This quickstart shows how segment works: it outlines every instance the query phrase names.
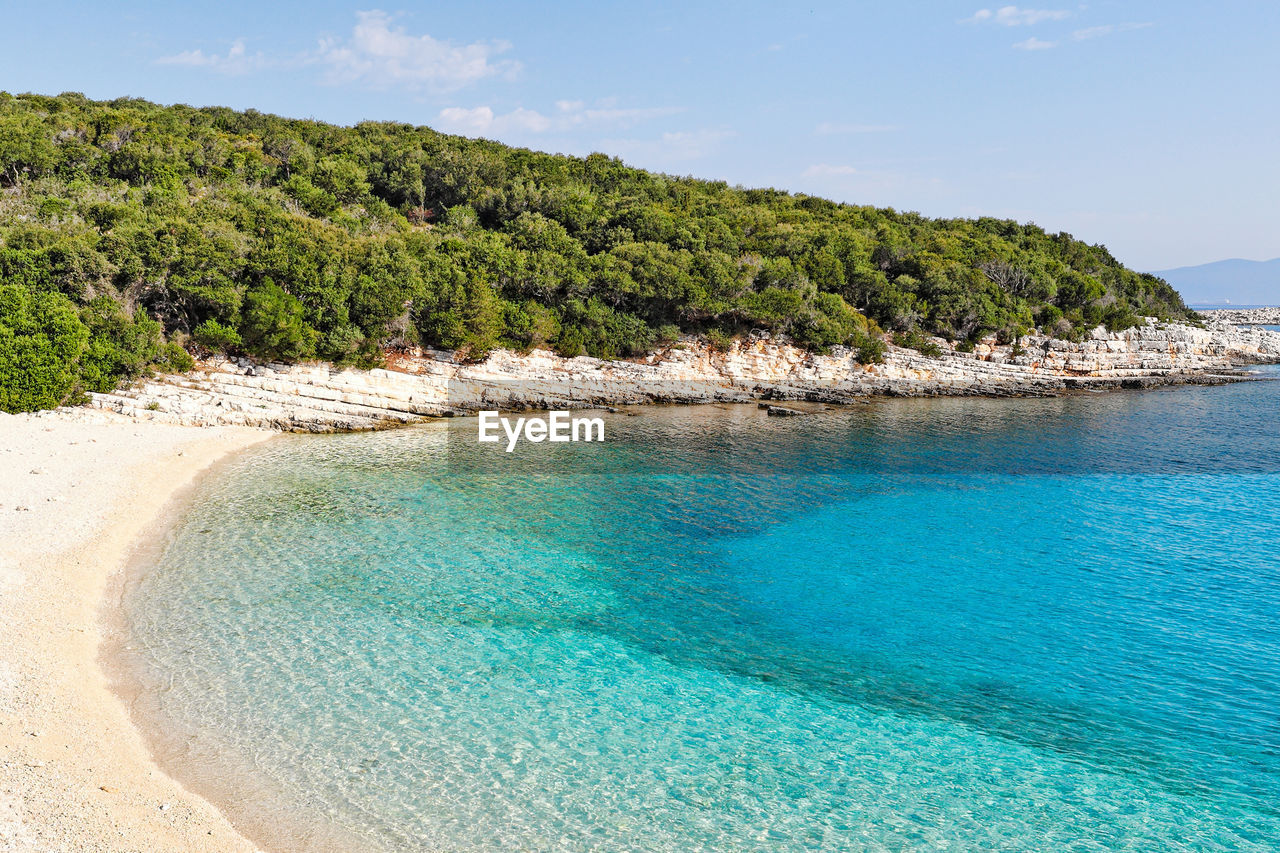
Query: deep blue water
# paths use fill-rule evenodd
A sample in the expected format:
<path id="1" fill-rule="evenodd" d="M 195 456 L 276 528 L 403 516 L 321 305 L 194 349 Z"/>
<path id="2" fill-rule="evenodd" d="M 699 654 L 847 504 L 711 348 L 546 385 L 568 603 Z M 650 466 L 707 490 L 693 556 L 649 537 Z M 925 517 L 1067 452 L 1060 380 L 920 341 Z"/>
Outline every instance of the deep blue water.
<path id="1" fill-rule="evenodd" d="M 775 419 L 747 406 L 670 408 L 610 416 L 606 445 L 526 445 L 512 455 L 474 444 L 474 420 L 376 434 L 282 438 L 242 456 L 208 479 L 157 562 L 127 594 L 147 718 L 161 731 L 161 758 L 268 842 L 377 849 L 682 850 L 1277 850 L 1280 831 L 1280 383 L 1091 394 L 1051 400 L 883 400 L 804 418 Z"/>

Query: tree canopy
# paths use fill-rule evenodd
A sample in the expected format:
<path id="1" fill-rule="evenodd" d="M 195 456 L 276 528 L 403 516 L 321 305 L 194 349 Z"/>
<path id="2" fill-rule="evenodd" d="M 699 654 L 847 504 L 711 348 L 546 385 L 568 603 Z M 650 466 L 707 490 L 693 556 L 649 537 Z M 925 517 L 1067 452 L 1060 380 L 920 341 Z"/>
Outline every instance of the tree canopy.
<path id="1" fill-rule="evenodd" d="M 498 346 L 615 358 L 638 355 L 688 332 L 722 340 L 757 329 L 783 334 L 813 350 L 846 344 L 875 359 L 883 330 L 920 341 L 926 333 L 968 342 L 994 332 L 1008 338 L 1037 326 L 1057 336 L 1078 337 L 1099 323 L 1122 329 L 1144 315 L 1179 320 L 1193 316 L 1165 281 L 1124 268 L 1105 248 L 1006 219 L 943 219 L 638 170 L 604 154 L 575 157 L 542 153 L 401 124 L 368 122 L 346 127 L 232 109 L 158 105 L 132 98 L 97 103 L 78 94 L 14 96 L 0 93 L 0 407 L 11 411 L 57 405 L 84 390 L 104 390 L 157 364 L 178 370 L 191 362 L 184 349 L 375 365 L 386 348 L 422 344 L 481 358 Z"/>

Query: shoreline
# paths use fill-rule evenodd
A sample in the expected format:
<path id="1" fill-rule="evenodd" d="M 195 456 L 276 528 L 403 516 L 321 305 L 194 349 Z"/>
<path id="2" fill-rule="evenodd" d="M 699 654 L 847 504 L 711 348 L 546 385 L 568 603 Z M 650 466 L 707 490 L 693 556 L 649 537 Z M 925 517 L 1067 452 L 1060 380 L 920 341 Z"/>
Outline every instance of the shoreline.
<path id="1" fill-rule="evenodd" d="M 161 712 L 156 677 L 164 678 L 163 671 L 150 672 L 145 652 L 131 644 L 133 637 L 124 602 L 149 571 L 153 570 L 181 524 L 182 518 L 199 497 L 200 483 L 235 464 L 245 448 L 240 448 L 211 462 L 172 493 L 162 509 L 139 535 L 109 579 L 102 599 L 101 620 L 104 630 L 97 661 L 113 695 L 126 707 L 130 722 L 145 744 L 150 758 L 171 780 L 212 806 L 257 853 L 347 853 L 358 850 L 374 850 L 319 813 L 309 809 L 298 797 L 283 793 L 281 788 L 240 756 L 193 746 L 192 732 L 173 727 Z"/>
<path id="2" fill-rule="evenodd" d="M 1136 389 L 1179 384 L 1221 384 L 1248 379 L 1244 365 L 1280 362 L 1280 332 L 1241 328 L 1215 321 L 1205 328 L 1152 322 L 1114 333 L 1099 327 L 1079 342 L 1032 335 L 1004 344 L 991 337 L 964 351 L 939 338 L 931 341 L 931 354 L 887 344 L 883 363 L 862 364 L 848 348 L 833 347 L 829 353 L 814 353 L 763 333 L 715 350 L 704 340 L 687 337 L 659 351 L 628 360 L 569 357 L 538 349 L 523 354 L 499 349 L 477 364 L 459 360 L 454 353 L 425 350 L 386 353 L 387 367 L 361 370 L 322 363 L 260 363 L 245 359 L 210 358 L 185 375 L 157 376 L 107 394 L 92 394 L 92 406 L 148 420 L 197 425 L 239 424 L 302 432 L 362 431 L 489 409 L 528 410 L 599 408 L 654 403 L 758 402 L 762 400 L 849 403 L 880 396 L 1032 397 L 1057 396 L 1082 390 Z"/>
<path id="3" fill-rule="evenodd" d="M 244 803 L 257 807 L 264 804 L 257 798 L 263 793 L 270 799 L 269 785 L 260 786 L 251 784 L 242 788 L 234 786 L 231 780 L 254 779 L 249 764 L 232 765 L 223 785 L 203 786 L 181 767 L 183 755 L 170 753 L 167 759 L 164 749 L 153 746 L 153 756 L 160 767 L 192 791 L 206 797 L 210 803 L 218 803 L 243 835 L 267 850 L 357 850 L 366 848 L 359 846 L 328 845 L 321 843 L 273 844 L 283 833 L 297 841 L 306 837 L 291 830 L 290 825 L 315 828 L 319 816 L 288 808 L 272 812 L 268 809 L 258 809 L 264 821 L 245 820 Z M 162 548 L 176 529 L 170 522 L 178 520 L 193 498 L 198 498 L 197 486 L 200 480 L 216 473 L 219 467 L 235 464 L 235 456 L 224 456 L 204 469 L 185 485 L 173 492 L 160 515 L 152 519 L 132 555 L 133 569 L 140 569 L 145 563 L 148 549 Z M 179 729 L 167 732 L 147 725 L 146 714 L 133 710 L 132 719 L 148 744 L 162 743 L 167 736 L 173 744 L 180 745 L 185 733 Z M 107 592 L 103 602 L 104 612 L 120 599 L 112 594 L 127 588 L 133 571 L 126 568 L 126 576 L 116 571 L 112 587 Z M 145 846 L 140 849 L 170 849 L 162 847 Z M 228 847 L 214 846 L 208 849 L 233 849 Z M 929 406 L 934 404 L 924 401 L 913 401 Z M 275 819 L 275 823 L 263 822 L 269 817 Z M 172 849 L 197 849 L 186 847 L 176 847 Z M 284 805 L 294 805 L 285 800 Z"/>
<path id="4" fill-rule="evenodd" d="M 254 851 L 259 848 L 239 833 L 214 805 L 172 778 L 159 765 L 123 698 L 115 692 L 102 656 L 110 626 L 105 618 L 129 555 L 162 522 L 173 499 L 215 463 L 275 435 L 271 432 L 244 427 L 197 428 L 154 423 L 83 409 L 33 415 L 0 415 L 0 678 L 0 849 L 103 851 Z"/>
<path id="5" fill-rule="evenodd" d="M 304 830 L 302 823 L 225 805 L 236 798 L 215 780 L 193 775 L 180 757 L 179 735 L 157 727 L 138 704 L 146 683 L 129 663 L 122 600 L 146 555 L 164 546 L 201 479 L 245 450 L 279 433 L 246 426 L 188 426 L 165 423 L 145 412 L 127 416 L 88 407 L 24 415 L 0 415 L 0 640 L 0 655 L 0 849 L 100 851 L 207 850 L 259 851 L 278 842 L 286 824 Z M 345 849 L 325 833 L 291 832 L 311 849 Z"/>
<path id="6" fill-rule="evenodd" d="M 1207 318 L 1238 326 L 1269 325 L 1280 325 L 1280 306 L 1248 308 L 1233 308 L 1229 306 L 1223 306 L 1210 309 L 1203 309 L 1199 313 Z"/>

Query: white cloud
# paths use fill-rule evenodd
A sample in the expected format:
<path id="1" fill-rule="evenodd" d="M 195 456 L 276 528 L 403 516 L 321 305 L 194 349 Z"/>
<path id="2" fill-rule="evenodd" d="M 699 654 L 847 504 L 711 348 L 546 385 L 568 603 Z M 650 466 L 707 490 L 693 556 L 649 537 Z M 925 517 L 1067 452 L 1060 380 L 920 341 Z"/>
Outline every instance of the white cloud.
<path id="1" fill-rule="evenodd" d="M 681 108 L 621 108 L 614 106 L 614 99 L 607 99 L 590 108 L 580 100 L 562 100 L 555 102 L 556 111 L 548 116 L 535 110 L 521 108 L 499 115 L 489 105 L 472 108 L 450 107 L 440 111 L 438 120 L 441 130 L 467 135 L 498 137 L 511 132 L 543 133 L 552 131 L 563 132 L 579 128 L 604 126 L 629 127 L 644 121 L 681 112 Z"/>
<path id="2" fill-rule="evenodd" d="M 854 167 L 846 165 L 835 165 L 822 163 L 824 164 L 815 164 L 810 166 L 804 170 L 801 177 L 808 178 L 822 178 L 845 177 L 859 173 Z"/>
<path id="3" fill-rule="evenodd" d="M 1041 40 L 1032 36 L 1031 38 L 1016 43 L 1012 46 L 1016 49 L 1027 51 L 1038 51 L 1050 49 L 1056 46 L 1055 42 Z"/>
<path id="4" fill-rule="evenodd" d="M 821 135 L 863 134 L 887 132 L 898 130 L 897 126 L 887 125 L 882 125 L 847 123 L 822 122 L 816 126 L 814 133 Z"/>
<path id="5" fill-rule="evenodd" d="M 683 112 L 683 108 L 675 107 L 659 107 L 655 108 L 607 108 L 587 109 L 581 113 L 584 122 L 608 122 L 629 125 L 655 118 L 672 115 Z"/>
<path id="6" fill-rule="evenodd" d="M 534 110 L 520 108 L 498 116 L 488 105 L 470 109 L 454 107 L 441 110 L 438 118 L 442 128 L 457 133 L 474 136 L 499 136 L 511 131 L 544 132 L 552 128 L 553 120 Z"/>
<path id="7" fill-rule="evenodd" d="M 996 11 L 995 21 L 1006 26 L 1026 26 L 1035 25 L 1044 21 L 1062 20 L 1070 16 L 1070 12 L 1065 10 L 1052 10 L 1024 9 L 1014 6 L 1005 6 Z"/>
<path id="8" fill-rule="evenodd" d="M 1016 6 L 1009 5 L 994 10 L 985 8 L 977 10 L 965 23 L 980 23 L 989 22 L 1007 26 L 1031 26 L 1046 21 L 1062 20 L 1068 18 L 1071 13 L 1066 10 L 1036 9 L 1024 9 Z"/>
<path id="9" fill-rule="evenodd" d="M 703 129 L 694 131 L 665 132 L 660 139 L 660 144 L 668 157 L 679 160 L 694 159 L 706 156 L 718 147 L 721 142 L 736 135 L 734 131 L 724 130 Z"/>
<path id="10" fill-rule="evenodd" d="M 1105 25 L 1086 28 L 1077 30 L 1072 33 L 1072 38 L 1076 40 L 1086 40 L 1106 36 L 1117 33 L 1146 28 L 1152 26 L 1152 22 L 1133 22 L 1116 25 Z"/>
<path id="11" fill-rule="evenodd" d="M 402 27 L 393 27 L 391 14 L 378 10 L 356 12 L 356 22 L 348 38 L 322 40 L 316 50 L 288 57 L 268 57 L 261 53 L 247 54 L 243 38 L 236 40 L 225 55 L 209 54 L 197 49 L 158 59 L 159 64 L 203 68 L 225 74 L 244 74 L 270 67 L 294 67 L 316 65 L 325 68 L 325 81 L 331 83 L 357 83 L 378 89 L 397 88 L 443 93 L 452 92 L 484 79 L 499 76 L 511 77 L 521 69 L 517 61 L 498 58 L 511 49 L 510 43 L 503 41 L 479 41 L 468 44 L 458 44 L 434 38 L 428 34 L 411 35 Z"/>
<path id="12" fill-rule="evenodd" d="M 420 89 L 436 92 L 451 92 L 489 77 L 514 75 L 520 67 L 516 61 L 495 59 L 498 55 L 510 51 L 511 45 L 505 41 L 479 42 L 460 45 L 436 39 L 427 34 L 411 35 L 401 27 L 392 27 L 392 17 L 382 10 L 357 12 L 357 21 L 348 39 L 323 41 L 319 49 L 318 60 L 328 66 L 327 79 L 334 83 L 360 83 L 376 88 L 395 88 Z"/>
<path id="13" fill-rule="evenodd" d="M 1076 40 L 1083 40 L 1110 35 L 1114 30 L 1114 26 L 1110 25 L 1104 25 L 1075 30 L 1072 34 L 1072 38 Z"/>
<path id="14" fill-rule="evenodd" d="M 665 132 L 657 139 L 623 139 L 601 140 L 601 150 L 615 154 L 630 162 L 651 168 L 666 169 L 675 164 L 703 158 L 715 152 L 723 142 L 736 134 L 732 131 L 717 129 L 702 129 L 693 131 Z"/>
<path id="15" fill-rule="evenodd" d="M 262 53 L 248 54 L 243 39 L 237 39 L 232 44 L 225 55 L 206 54 L 200 49 L 186 51 L 175 55 L 162 57 L 155 61 L 159 64 L 204 68 L 220 73 L 231 75 L 241 75 L 266 67 L 271 63 Z"/>

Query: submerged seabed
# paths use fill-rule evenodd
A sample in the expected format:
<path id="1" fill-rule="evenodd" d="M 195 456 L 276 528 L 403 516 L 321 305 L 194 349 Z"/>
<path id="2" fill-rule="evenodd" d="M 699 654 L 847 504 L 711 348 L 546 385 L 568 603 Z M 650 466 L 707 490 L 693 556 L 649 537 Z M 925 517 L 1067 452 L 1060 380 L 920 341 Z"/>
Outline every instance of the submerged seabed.
<path id="1" fill-rule="evenodd" d="M 334 847 L 330 826 L 371 849 L 526 850 L 1274 850 L 1280 837 L 1280 539 L 1280 383 L 1249 384 L 1048 399 L 882 401 L 804 418 L 774 419 L 753 408 L 703 406 L 609 415 L 607 445 L 525 445 L 512 455 L 474 444 L 474 419 L 380 434 L 286 438 L 250 451 L 206 482 L 158 561 L 126 595 L 145 715 L 164 761 L 270 845 Z"/>

